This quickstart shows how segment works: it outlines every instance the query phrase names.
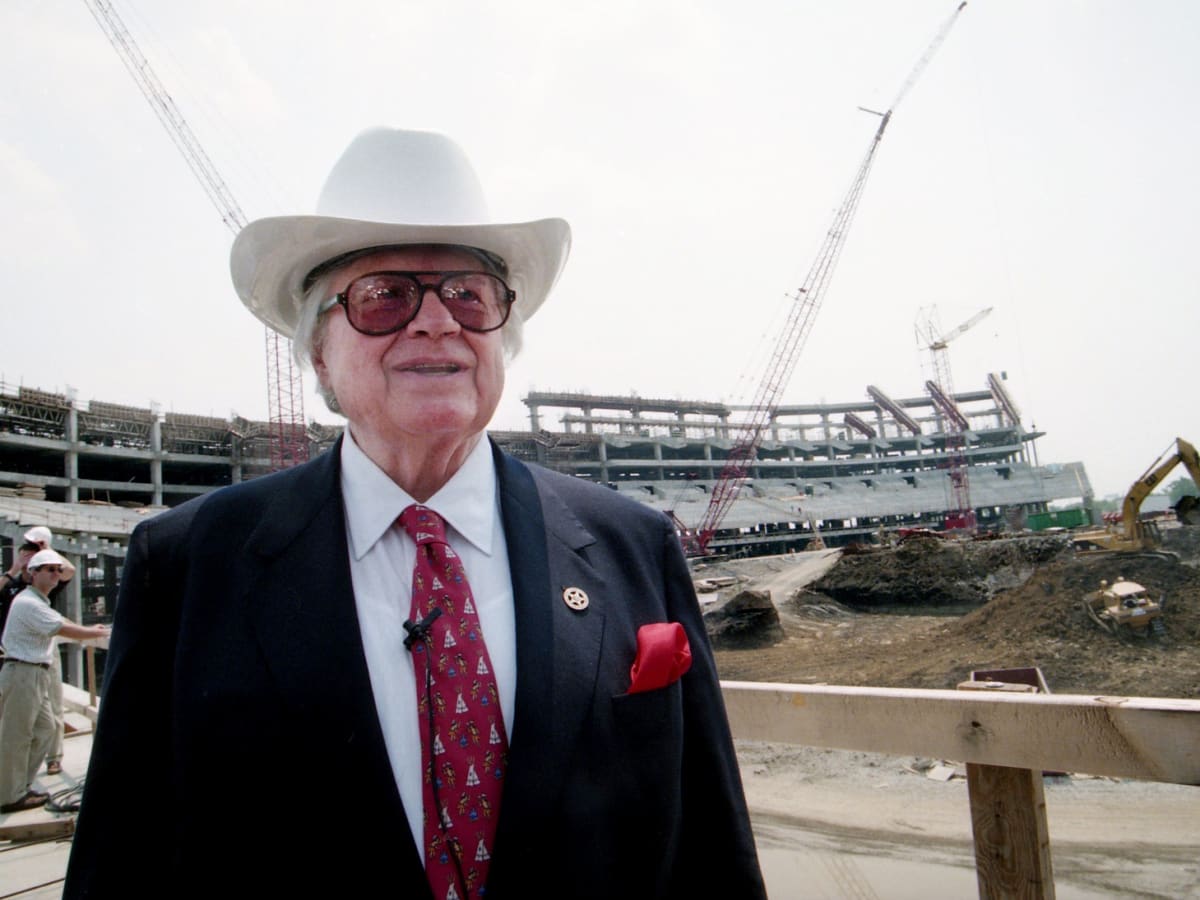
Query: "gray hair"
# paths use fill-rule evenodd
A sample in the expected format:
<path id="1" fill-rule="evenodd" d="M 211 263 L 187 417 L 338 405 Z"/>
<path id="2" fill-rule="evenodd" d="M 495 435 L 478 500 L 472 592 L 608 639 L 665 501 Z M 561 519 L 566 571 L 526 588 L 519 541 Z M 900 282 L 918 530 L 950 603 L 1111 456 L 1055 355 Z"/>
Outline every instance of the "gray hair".
<path id="1" fill-rule="evenodd" d="M 341 265 L 323 265 L 314 271 L 303 294 L 298 321 L 292 340 L 293 357 L 301 368 L 312 368 L 314 359 L 320 358 L 328 321 L 320 307 L 334 295 L 333 284 Z M 520 351 L 523 339 L 523 320 L 519 304 L 515 302 L 501 331 L 501 335 L 505 361 L 510 362 Z M 329 409 L 339 415 L 343 413 L 331 389 L 318 378 L 317 390 Z M 471 247 L 457 247 L 488 262 L 491 255 Z M 375 251 L 381 251 L 388 248 L 371 248 Z M 345 259 L 344 263 L 350 262 L 354 257 Z"/>

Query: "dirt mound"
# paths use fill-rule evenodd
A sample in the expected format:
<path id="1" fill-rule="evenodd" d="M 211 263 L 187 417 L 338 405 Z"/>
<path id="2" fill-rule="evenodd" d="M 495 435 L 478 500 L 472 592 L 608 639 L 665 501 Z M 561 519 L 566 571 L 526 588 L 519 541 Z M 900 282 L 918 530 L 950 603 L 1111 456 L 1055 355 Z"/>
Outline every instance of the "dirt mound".
<path id="1" fill-rule="evenodd" d="M 705 611 L 703 617 L 713 647 L 732 648 L 750 648 L 768 646 L 784 639 L 785 635 L 777 609 L 774 605 L 769 591 L 755 590 L 743 590 L 722 605 Z"/>
<path id="2" fill-rule="evenodd" d="M 1000 594 L 984 606 L 945 628 L 943 645 L 947 648 L 987 648 L 990 656 L 1026 654 L 1031 664 L 1041 666 L 1052 690 L 1181 697 L 1200 697 L 1200 571 L 1169 560 L 1150 558 L 1115 559 L 1101 556 L 1060 561 L 1039 569 L 1023 587 Z M 1129 635 L 1114 637 L 1102 633 L 1087 617 L 1080 604 L 1081 595 L 1098 588 L 1101 578 L 1110 581 L 1125 578 L 1142 584 L 1153 596 L 1165 598 L 1166 638 L 1159 639 Z M 960 665 L 950 672 L 953 682 L 966 677 L 970 667 Z M 913 667 L 914 676 L 922 667 Z"/>
<path id="3" fill-rule="evenodd" d="M 844 556 L 839 564 L 811 585 L 811 589 L 841 603 L 857 608 L 913 605 L 938 607 L 982 604 L 997 591 L 1025 583 L 1037 565 L 1055 558 L 1067 550 L 1065 538 L 1050 537 L 970 542 L 946 541 L 928 538 L 906 541 L 895 548 Z"/>
<path id="4" fill-rule="evenodd" d="M 1200 564 L 1200 526 L 1189 526 L 1162 530 L 1163 549 L 1173 552 L 1179 555 L 1184 562 L 1194 566 Z"/>
<path id="5" fill-rule="evenodd" d="M 971 669 L 1040 666 L 1051 689 L 1055 692 L 1200 698 L 1200 570 L 1168 559 L 1152 558 L 1077 557 L 1059 550 L 1050 562 L 1028 567 L 1031 573 L 1018 586 L 999 592 L 982 606 L 923 605 L 919 594 L 895 594 L 906 601 L 885 607 L 838 598 L 855 612 L 846 617 L 807 618 L 804 628 L 790 627 L 786 643 L 750 652 L 718 652 L 720 675 L 729 679 L 899 687 L 950 688 L 969 677 Z M 1165 595 L 1166 638 L 1114 637 L 1101 631 L 1087 618 L 1080 605 L 1081 595 L 1121 576 L 1139 582 L 1156 596 Z M 954 565 L 947 580 L 964 580 L 971 596 L 986 596 L 989 572 L 981 572 L 966 582 L 969 566 L 942 547 L 935 554 Z M 936 570 L 925 571 L 928 555 L 892 554 L 890 568 L 901 569 L 905 558 L 922 568 L 916 578 L 934 578 Z M 988 548 L 985 552 L 1016 573 L 1021 551 Z M 826 575 L 837 584 L 839 568 L 857 566 L 861 557 L 848 557 Z M 893 586 L 904 577 L 881 564 L 875 568 Z M 811 606 L 816 597 L 806 595 L 788 606 Z M 852 578 L 867 585 L 867 574 L 859 570 Z"/>

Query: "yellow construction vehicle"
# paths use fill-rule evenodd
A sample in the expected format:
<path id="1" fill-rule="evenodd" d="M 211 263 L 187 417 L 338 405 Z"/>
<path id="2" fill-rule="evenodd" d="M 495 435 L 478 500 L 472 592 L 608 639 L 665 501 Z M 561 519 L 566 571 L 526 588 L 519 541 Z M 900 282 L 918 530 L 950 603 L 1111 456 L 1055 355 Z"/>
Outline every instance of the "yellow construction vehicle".
<path id="1" fill-rule="evenodd" d="M 1157 526 L 1154 522 L 1143 522 L 1139 517 L 1140 507 L 1145 499 L 1166 477 L 1181 462 L 1200 491 L 1200 458 L 1194 445 L 1178 437 L 1175 443 L 1175 452 L 1165 451 L 1132 486 L 1124 499 L 1119 521 L 1101 530 L 1078 532 L 1072 535 L 1072 543 L 1076 548 L 1086 550 L 1135 551 L 1155 550 L 1161 542 Z M 1196 501 L 1193 497 L 1190 504 L 1186 498 L 1175 505 L 1181 520 L 1187 520 L 1188 515 L 1194 515 Z"/>
<path id="2" fill-rule="evenodd" d="M 1100 581 L 1100 589 L 1085 595 L 1082 602 L 1082 607 L 1087 616 L 1100 628 L 1113 635 L 1127 633 L 1165 637 L 1166 630 L 1163 620 L 1163 599 L 1155 601 L 1141 584 L 1121 578 L 1114 582 Z"/>

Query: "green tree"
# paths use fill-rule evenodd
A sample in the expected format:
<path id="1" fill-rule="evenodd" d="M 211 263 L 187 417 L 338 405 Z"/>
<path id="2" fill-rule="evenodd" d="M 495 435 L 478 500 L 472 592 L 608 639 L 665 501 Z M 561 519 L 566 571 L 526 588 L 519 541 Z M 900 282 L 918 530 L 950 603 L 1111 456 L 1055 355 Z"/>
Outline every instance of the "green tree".
<path id="1" fill-rule="evenodd" d="M 1163 489 L 1168 495 L 1173 506 L 1182 497 L 1186 495 L 1191 495 L 1195 496 L 1199 493 L 1196 485 L 1190 478 L 1182 477 L 1168 483 Z"/>

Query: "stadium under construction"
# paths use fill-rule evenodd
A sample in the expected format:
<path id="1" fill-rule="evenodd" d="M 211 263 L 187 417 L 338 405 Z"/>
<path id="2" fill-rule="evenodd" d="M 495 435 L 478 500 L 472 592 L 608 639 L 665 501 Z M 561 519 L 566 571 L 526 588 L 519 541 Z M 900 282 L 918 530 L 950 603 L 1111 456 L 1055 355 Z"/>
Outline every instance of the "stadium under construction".
<path id="1" fill-rule="evenodd" d="M 1034 444 L 1041 433 L 1026 429 L 1001 377 L 992 375 L 984 389 L 954 395 L 970 426 L 964 434 L 948 427 L 930 396 L 894 399 L 879 387 L 868 386 L 864 401 L 778 406 L 739 494 L 714 537 L 712 549 L 719 552 L 770 553 L 804 549 L 818 528 L 825 542 L 836 546 L 887 529 L 941 526 L 948 510 L 954 509 L 949 470 L 955 453 L 965 459 L 971 502 L 981 530 L 1020 529 L 1026 514 L 1043 510 L 1050 501 L 1079 498 L 1088 506 L 1093 493 L 1082 462 L 1038 464 Z M 269 468 L 269 423 L 191 415 L 92 401 L 84 404 L 62 393 L 0 385 L 0 513 L 12 533 L 18 523 L 58 518 L 69 508 L 112 519 L 113 525 L 99 534 L 118 542 L 126 523 L 215 489 L 266 473 Z M 602 484 L 691 524 L 701 518 L 747 409 L 715 402 L 567 393 L 530 393 L 525 399 L 532 425 L 528 431 L 492 431 L 493 440 L 516 457 Z M 311 456 L 332 447 L 341 427 L 311 423 L 306 430 Z"/>

